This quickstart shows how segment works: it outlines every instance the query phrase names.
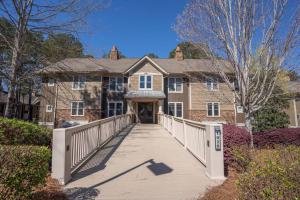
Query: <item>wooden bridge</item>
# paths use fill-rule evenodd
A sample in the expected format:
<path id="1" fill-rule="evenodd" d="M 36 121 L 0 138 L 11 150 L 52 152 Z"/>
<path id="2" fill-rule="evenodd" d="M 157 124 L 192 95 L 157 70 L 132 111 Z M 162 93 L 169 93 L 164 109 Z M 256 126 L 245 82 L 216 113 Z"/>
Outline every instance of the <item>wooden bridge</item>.
<path id="1" fill-rule="evenodd" d="M 71 199 L 120 199 L 124 200 L 147 199 L 196 199 L 210 187 L 220 184 L 224 179 L 223 156 L 223 148 L 217 149 L 218 142 L 215 142 L 215 131 L 221 131 L 222 125 L 212 124 L 204 124 L 172 117 L 167 115 L 160 115 L 158 124 L 134 124 L 132 115 L 123 115 L 93 122 L 85 125 L 63 129 L 54 129 L 53 152 L 53 170 L 52 177 L 58 179 L 65 187 L 65 191 Z"/>

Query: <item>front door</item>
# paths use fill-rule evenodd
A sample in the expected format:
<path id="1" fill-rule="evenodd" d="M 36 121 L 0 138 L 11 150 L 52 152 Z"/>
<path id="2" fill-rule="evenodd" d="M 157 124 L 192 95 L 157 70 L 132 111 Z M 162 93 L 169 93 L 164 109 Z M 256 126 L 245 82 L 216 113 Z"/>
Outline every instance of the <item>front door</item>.
<path id="1" fill-rule="evenodd" d="M 153 123 L 153 103 L 138 103 L 138 116 L 141 123 Z"/>

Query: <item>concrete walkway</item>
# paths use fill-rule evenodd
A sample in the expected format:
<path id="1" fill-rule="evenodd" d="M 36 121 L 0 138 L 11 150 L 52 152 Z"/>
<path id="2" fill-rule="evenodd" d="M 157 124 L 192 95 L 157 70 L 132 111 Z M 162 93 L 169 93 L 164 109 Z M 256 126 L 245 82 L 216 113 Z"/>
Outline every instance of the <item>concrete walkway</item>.
<path id="1" fill-rule="evenodd" d="M 205 174 L 205 167 L 186 150 L 166 131 L 158 125 L 150 124 L 139 124 L 123 131 L 102 150 L 97 153 L 73 178 L 73 181 L 66 186 L 65 190 L 70 199 L 75 199 L 132 200 L 186 200 L 197 199 L 199 195 L 203 195 L 207 188 L 214 186 L 220 183 L 207 178 Z"/>

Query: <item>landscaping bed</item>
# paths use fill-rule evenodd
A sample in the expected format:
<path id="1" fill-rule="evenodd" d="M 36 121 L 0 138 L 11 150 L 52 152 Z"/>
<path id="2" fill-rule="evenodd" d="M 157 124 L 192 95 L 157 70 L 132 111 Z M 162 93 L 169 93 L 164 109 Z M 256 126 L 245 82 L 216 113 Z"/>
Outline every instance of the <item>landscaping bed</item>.
<path id="1" fill-rule="evenodd" d="M 50 189 L 49 192 L 45 186 L 53 185 L 53 181 L 51 185 L 48 178 L 50 170 L 52 130 L 46 128 L 29 122 L 14 119 L 0 118 L 0 195 L 0 199 L 50 199 L 48 198 L 38 198 L 44 195 L 45 196 L 51 197 L 52 193 Z M 58 189 L 55 193 L 59 193 Z M 58 184 L 55 185 L 59 188 Z"/>

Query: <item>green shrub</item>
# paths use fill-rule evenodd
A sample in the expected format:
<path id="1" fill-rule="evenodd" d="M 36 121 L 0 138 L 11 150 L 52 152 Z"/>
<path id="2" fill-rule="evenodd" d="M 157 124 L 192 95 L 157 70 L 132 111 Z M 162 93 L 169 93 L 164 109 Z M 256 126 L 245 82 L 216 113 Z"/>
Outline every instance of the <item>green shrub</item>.
<path id="1" fill-rule="evenodd" d="M 30 199 L 31 196 L 34 189 L 45 184 L 45 179 L 48 173 L 48 166 L 51 154 L 49 149 L 47 147 L 31 146 L 12 146 L 0 145 L 0 199 Z"/>
<path id="2" fill-rule="evenodd" d="M 20 145 L 26 144 L 27 145 L 38 145 L 50 146 L 51 142 L 52 134 L 52 130 L 32 123 L 20 120 L 3 118 L 1 116 L 0 121 L 0 144 L 7 145 L 19 144 Z"/>
<path id="3" fill-rule="evenodd" d="M 247 168 L 245 172 L 239 175 L 237 183 L 238 187 L 239 194 L 239 198 L 246 200 L 259 199 L 270 200 L 277 199 L 275 200 L 285 199 L 296 200 L 300 199 L 300 147 L 293 146 L 283 147 L 278 146 L 274 149 L 256 150 L 251 152 L 251 156 L 252 161 L 248 163 Z"/>
<path id="4" fill-rule="evenodd" d="M 252 151 L 248 146 L 242 145 L 244 146 L 237 147 L 233 147 L 232 153 L 233 155 L 233 160 L 230 165 L 230 166 L 234 168 L 239 172 L 241 173 L 246 171 L 252 159 Z"/>

